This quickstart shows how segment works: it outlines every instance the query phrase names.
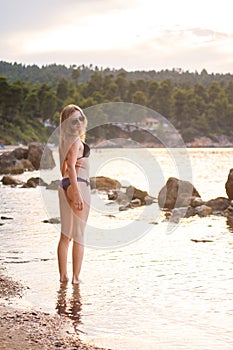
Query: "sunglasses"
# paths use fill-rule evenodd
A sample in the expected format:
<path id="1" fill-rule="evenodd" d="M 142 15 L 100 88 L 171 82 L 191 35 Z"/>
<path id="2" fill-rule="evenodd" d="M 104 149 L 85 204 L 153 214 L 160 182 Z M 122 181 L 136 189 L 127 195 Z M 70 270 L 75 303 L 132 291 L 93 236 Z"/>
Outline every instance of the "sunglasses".
<path id="1" fill-rule="evenodd" d="M 75 125 L 79 122 L 77 121 L 83 122 L 85 119 L 86 118 L 82 115 L 77 118 L 71 120 L 71 125 Z"/>

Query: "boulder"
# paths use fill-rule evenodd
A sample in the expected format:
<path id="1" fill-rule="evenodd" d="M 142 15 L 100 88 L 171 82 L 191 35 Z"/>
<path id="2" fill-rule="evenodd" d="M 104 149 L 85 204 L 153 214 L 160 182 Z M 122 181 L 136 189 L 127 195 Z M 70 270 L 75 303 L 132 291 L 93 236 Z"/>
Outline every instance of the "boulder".
<path id="1" fill-rule="evenodd" d="M 50 183 L 51 184 L 46 185 L 46 189 L 51 190 L 57 190 L 59 188 L 60 184 L 60 180 L 55 180 Z"/>
<path id="2" fill-rule="evenodd" d="M 53 157 L 52 152 L 48 147 L 43 145 L 39 143 L 34 142 L 29 144 L 28 149 L 20 147 L 15 149 L 11 152 L 6 152 L 0 155 L 0 174 L 21 174 L 26 170 L 31 171 L 41 169 L 50 169 L 55 167 L 55 162 Z"/>
<path id="3" fill-rule="evenodd" d="M 166 212 L 165 215 L 166 218 L 169 219 L 170 222 L 178 223 L 180 219 L 184 218 L 188 218 L 197 214 L 197 209 L 191 206 L 187 206 L 189 207 L 181 207 L 172 209 L 170 212 Z"/>
<path id="4" fill-rule="evenodd" d="M 128 186 L 126 189 L 126 194 L 131 202 L 132 200 L 136 199 L 138 199 L 140 200 L 142 205 L 148 204 L 146 205 L 152 204 L 154 200 L 147 192 L 148 191 L 143 191 L 133 186 Z"/>
<path id="5" fill-rule="evenodd" d="M 114 190 L 110 190 L 108 193 L 108 199 L 111 200 L 115 200 L 117 203 L 128 207 L 128 205 L 132 207 L 132 208 L 138 206 L 145 205 L 149 205 L 153 203 L 154 203 L 155 198 L 148 195 L 147 191 L 143 191 L 133 186 L 128 186 L 125 191 L 126 192 L 119 190 L 121 189 Z"/>
<path id="6" fill-rule="evenodd" d="M 51 169 L 55 167 L 55 162 L 52 153 L 51 149 L 49 148 L 45 145 L 45 146 L 40 143 L 34 142 L 33 142 L 28 145 L 28 159 L 36 170 L 41 169 Z"/>
<path id="7" fill-rule="evenodd" d="M 228 218 L 232 218 L 233 220 L 233 207 L 231 204 L 224 212 L 225 216 Z"/>
<path id="8" fill-rule="evenodd" d="M 20 162 L 22 165 L 24 169 L 24 171 L 31 171 L 35 170 L 31 162 L 27 159 L 21 159 Z"/>
<path id="9" fill-rule="evenodd" d="M 140 207 L 142 204 L 141 200 L 138 198 L 134 199 L 130 202 L 130 207 L 133 208 Z"/>
<path id="10" fill-rule="evenodd" d="M 21 181 L 17 179 L 12 176 L 9 175 L 5 175 L 5 177 L 4 175 L 1 181 L 3 184 L 4 185 L 16 186 L 22 184 L 22 181 Z"/>
<path id="11" fill-rule="evenodd" d="M 231 169 L 230 170 L 228 176 L 227 182 L 225 183 L 225 187 L 228 198 L 231 200 L 233 199 L 233 168 Z"/>
<path id="12" fill-rule="evenodd" d="M 49 218 L 51 219 L 46 219 L 42 221 L 43 223 L 58 224 L 60 223 L 60 218 Z"/>
<path id="13" fill-rule="evenodd" d="M 12 153 L 13 152 L 4 152 L 0 157 L 0 174 L 20 174 L 24 172 L 24 167 L 20 160 L 17 159 Z"/>
<path id="14" fill-rule="evenodd" d="M 200 195 L 194 186 L 188 181 L 180 180 L 174 177 L 170 177 L 164 187 L 159 191 L 158 198 L 158 203 L 160 208 L 164 208 L 171 209 L 181 207 L 186 207 L 190 205 L 192 196 L 193 197 L 200 197 Z"/>
<path id="15" fill-rule="evenodd" d="M 15 158 L 19 160 L 23 159 L 27 159 L 28 157 L 28 148 L 24 148 L 21 147 L 14 149 L 11 153 Z"/>
<path id="16" fill-rule="evenodd" d="M 190 204 L 193 208 L 194 206 L 194 208 L 203 204 L 203 200 L 199 197 L 191 197 Z"/>
<path id="17" fill-rule="evenodd" d="M 91 189 L 96 189 L 102 191 L 107 191 L 119 189 L 121 188 L 121 183 L 118 181 L 114 179 L 109 178 L 109 177 L 102 176 L 99 176 L 95 177 L 91 177 L 90 179 L 90 183 Z"/>
<path id="18" fill-rule="evenodd" d="M 24 188 L 34 188 L 38 186 L 47 186 L 47 184 L 39 177 L 31 177 L 31 178 L 27 180 L 27 182 L 21 187 Z"/>
<path id="19" fill-rule="evenodd" d="M 212 214 L 213 210 L 212 208 L 208 206 L 203 204 L 204 205 L 199 206 L 195 208 L 197 210 L 197 214 L 201 217 L 203 217 L 208 216 Z"/>
<path id="20" fill-rule="evenodd" d="M 127 205 L 130 201 L 130 200 L 126 193 L 120 190 L 112 190 L 108 192 L 108 198 L 109 200 L 113 200 L 115 201 L 119 204 L 123 205 Z"/>
<path id="21" fill-rule="evenodd" d="M 220 197 L 215 198 L 217 199 L 212 199 L 208 201 L 203 202 L 203 204 L 211 208 L 213 212 L 224 212 L 224 210 L 226 210 L 230 204 L 230 200 L 228 198 Z"/>

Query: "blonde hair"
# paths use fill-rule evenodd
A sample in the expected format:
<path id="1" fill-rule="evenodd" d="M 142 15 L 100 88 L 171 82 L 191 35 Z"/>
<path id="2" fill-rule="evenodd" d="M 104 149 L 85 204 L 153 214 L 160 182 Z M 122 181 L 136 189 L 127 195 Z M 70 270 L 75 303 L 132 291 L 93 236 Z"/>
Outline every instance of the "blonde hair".
<path id="1" fill-rule="evenodd" d="M 79 135 L 81 140 L 84 141 L 85 141 L 86 134 L 87 120 L 87 119 L 82 109 L 78 106 L 74 104 L 69 104 L 63 108 L 60 114 L 60 121 L 61 131 L 61 135 L 62 137 L 64 133 L 65 134 L 75 135 L 73 131 L 72 133 L 71 130 L 66 130 L 69 128 L 62 128 L 62 123 L 70 118 L 70 117 L 75 111 L 79 111 L 84 118 L 83 125 L 83 131 L 82 135 Z M 62 130 L 63 129 L 65 130 Z"/>
<path id="2" fill-rule="evenodd" d="M 70 148 L 73 143 L 77 138 L 78 136 L 84 143 L 86 135 L 87 119 L 84 113 L 80 107 L 71 103 L 63 108 L 60 114 L 60 136 L 59 149 L 60 163 L 60 167 L 62 170 L 63 163 Z M 82 134 L 80 136 L 79 131 L 71 130 L 69 123 L 67 122 L 68 120 L 75 111 L 79 111 L 83 117 L 84 117 Z"/>

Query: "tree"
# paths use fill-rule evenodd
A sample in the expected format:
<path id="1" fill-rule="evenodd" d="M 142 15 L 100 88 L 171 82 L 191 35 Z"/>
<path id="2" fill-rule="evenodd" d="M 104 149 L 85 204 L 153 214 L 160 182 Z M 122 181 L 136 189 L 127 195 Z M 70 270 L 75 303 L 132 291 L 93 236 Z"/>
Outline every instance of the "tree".
<path id="1" fill-rule="evenodd" d="M 64 78 L 60 80 L 58 84 L 56 92 L 57 98 L 63 101 L 64 100 L 68 97 L 69 92 L 68 91 L 68 81 Z"/>
<path id="2" fill-rule="evenodd" d="M 122 72 L 118 74 L 116 79 L 116 83 L 118 87 L 119 95 L 121 100 L 125 101 L 127 96 L 127 94 L 128 82 L 126 78 L 126 73 L 124 72 Z"/>
<path id="3" fill-rule="evenodd" d="M 37 118 L 40 116 L 39 109 L 40 103 L 36 92 L 32 92 L 28 94 L 24 102 L 23 107 L 22 114 L 27 118 Z"/>
<path id="4" fill-rule="evenodd" d="M 137 92 L 133 93 L 132 98 L 132 103 L 138 104 L 144 106 L 148 105 L 147 104 L 147 99 L 145 95 L 142 91 L 135 91 Z"/>

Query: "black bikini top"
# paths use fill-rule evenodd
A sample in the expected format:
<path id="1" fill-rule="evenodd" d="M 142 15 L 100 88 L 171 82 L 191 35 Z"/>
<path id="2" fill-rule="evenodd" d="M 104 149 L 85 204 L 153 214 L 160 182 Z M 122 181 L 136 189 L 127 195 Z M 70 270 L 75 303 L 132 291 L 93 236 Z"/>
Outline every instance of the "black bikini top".
<path id="1" fill-rule="evenodd" d="M 90 153 L 90 149 L 89 145 L 82 141 L 82 142 L 84 146 L 83 153 L 84 154 L 80 157 L 76 159 L 78 160 L 82 158 L 86 158 L 89 157 Z"/>

